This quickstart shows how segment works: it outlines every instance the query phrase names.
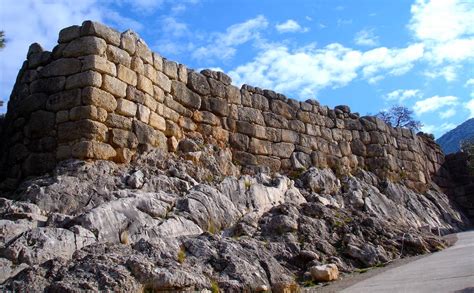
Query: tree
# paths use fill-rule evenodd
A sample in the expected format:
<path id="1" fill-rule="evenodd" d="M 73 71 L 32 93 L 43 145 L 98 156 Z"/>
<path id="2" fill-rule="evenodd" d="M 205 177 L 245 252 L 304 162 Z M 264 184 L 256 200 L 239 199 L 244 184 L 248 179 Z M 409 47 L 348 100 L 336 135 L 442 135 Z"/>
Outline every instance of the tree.
<path id="1" fill-rule="evenodd" d="M 392 106 L 390 109 L 379 112 L 376 116 L 384 121 L 384 122 L 393 127 L 404 127 L 417 131 L 424 125 L 419 121 L 415 120 L 412 116 L 414 112 L 403 106 Z"/>
<path id="2" fill-rule="evenodd" d="M 5 47 L 5 43 L 6 43 L 4 31 L 0 31 L 0 49 L 4 48 Z"/>

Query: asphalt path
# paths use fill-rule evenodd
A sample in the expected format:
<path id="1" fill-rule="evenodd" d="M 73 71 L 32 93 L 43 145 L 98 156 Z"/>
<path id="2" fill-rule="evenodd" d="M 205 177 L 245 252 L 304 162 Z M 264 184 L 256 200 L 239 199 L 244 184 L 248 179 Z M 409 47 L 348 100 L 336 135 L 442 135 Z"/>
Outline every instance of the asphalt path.
<path id="1" fill-rule="evenodd" d="M 425 292 L 429 293 L 438 292 L 452 292 L 461 293 L 474 292 L 474 231 L 469 231 L 456 234 L 458 241 L 452 246 L 446 249 L 428 256 L 409 263 L 386 271 L 375 276 L 362 281 L 343 290 L 344 293 L 373 292 Z"/>

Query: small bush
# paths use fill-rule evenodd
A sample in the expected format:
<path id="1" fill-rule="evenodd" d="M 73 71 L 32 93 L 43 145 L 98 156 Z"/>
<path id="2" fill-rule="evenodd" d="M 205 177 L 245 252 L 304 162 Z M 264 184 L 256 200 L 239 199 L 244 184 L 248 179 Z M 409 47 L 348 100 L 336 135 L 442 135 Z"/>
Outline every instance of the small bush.
<path id="1" fill-rule="evenodd" d="M 178 260 L 179 263 L 182 264 L 184 263 L 186 258 L 186 254 L 184 246 L 181 246 L 179 251 L 178 252 L 177 256 Z"/>

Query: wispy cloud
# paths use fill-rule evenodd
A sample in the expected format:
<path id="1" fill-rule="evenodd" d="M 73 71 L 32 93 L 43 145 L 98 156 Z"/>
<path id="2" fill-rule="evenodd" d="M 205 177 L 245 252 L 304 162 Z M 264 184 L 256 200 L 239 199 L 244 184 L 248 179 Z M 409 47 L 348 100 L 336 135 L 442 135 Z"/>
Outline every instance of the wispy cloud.
<path id="1" fill-rule="evenodd" d="M 455 109 L 453 108 L 451 108 L 445 111 L 440 113 L 440 118 L 445 119 L 447 119 L 453 117 L 457 113 Z"/>
<path id="2" fill-rule="evenodd" d="M 398 89 L 391 92 L 385 95 L 384 98 L 387 101 L 395 101 L 401 104 L 405 102 L 407 100 L 413 98 L 420 97 L 420 90 L 416 89 L 410 89 L 406 90 L 402 89 Z"/>
<path id="3" fill-rule="evenodd" d="M 192 54 L 193 58 L 198 59 L 206 58 L 207 59 L 213 58 L 225 60 L 234 56 L 236 52 L 236 47 L 252 40 L 258 40 L 260 37 L 260 32 L 268 26 L 268 21 L 262 14 L 256 17 L 241 23 L 235 24 L 227 28 L 224 33 L 216 33 L 210 36 L 211 39 L 209 43 L 203 46 L 198 47 Z"/>
<path id="4" fill-rule="evenodd" d="M 413 108 L 414 112 L 418 115 L 420 115 L 426 113 L 433 112 L 447 106 L 451 106 L 458 105 L 459 103 L 459 98 L 454 96 L 432 96 L 434 97 L 427 98 L 416 102 Z"/>
<path id="5" fill-rule="evenodd" d="M 299 23 L 292 19 L 288 19 L 288 20 L 282 23 L 280 23 L 275 26 L 276 30 L 280 33 L 299 32 L 305 32 L 309 31 L 309 28 L 305 27 L 302 27 Z"/>
<path id="6" fill-rule="evenodd" d="M 355 44 L 359 45 L 360 46 L 366 46 L 373 47 L 378 45 L 378 36 L 376 36 L 373 29 L 365 29 L 356 33 L 354 40 Z"/>

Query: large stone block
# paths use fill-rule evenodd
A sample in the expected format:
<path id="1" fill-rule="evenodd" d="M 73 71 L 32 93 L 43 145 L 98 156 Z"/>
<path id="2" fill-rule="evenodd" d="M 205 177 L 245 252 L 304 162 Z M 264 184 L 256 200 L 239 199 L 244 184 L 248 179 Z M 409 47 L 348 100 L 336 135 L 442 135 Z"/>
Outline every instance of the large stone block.
<path id="1" fill-rule="evenodd" d="M 91 70 L 110 75 L 115 77 L 117 74 L 117 72 L 115 64 L 109 61 L 105 58 L 95 55 L 88 55 L 90 56 L 85 56 L 80 58 L 82 62 L 82 71 L 86 71 Z"/>
<path id="2" fill-rule="evenodd" d="M 284 117 L 271 112 L 264 112 L 263 114 L 265 122 L 266 125 L 271 127 L 278 128 L 288 128 L 288 120 Z"/>
<path id="3" fill-rule="evenodd" d="M 153 96 L 154 92 L 153 85 L 152 81 L 146 77 L 142 75 L 138 75 L 137 88 L 148 94 Z"/>
<path id="4" fill-rule="evenodd" d="M 68 43 L 62 52 L 64 57 L 76 57 L 90 55 L 103 55 L 107 47 L 105 40 L 92 36 L 87 36 L 72 40 L 69 44 Z"/>
<path id="5" fill-rule="evenodd" d="M 241 103 L 241 94 L 240 90 L 236 87 L 232 85 L 230 85 L 226 87 L 226 94 L 225 96 L 229 103 L 234 104 L 240 105 Z"/>
<path id="6" fill-rule="evenodd" d="M 43 93 L 50 94 L 58 92 L 64 89 L 65 83 L 66 83 L 66 79 L 63 75 L 58 77 L 54 77 L 36 80 L 32 82 L 30 86 L 30 90 L 31 94 L 38 93 Z"/>
<path id="7" fill-rule="evenodd" d="M 108 112 L 114 112 L 117 107 L 117 100 L 111 94 L 100 89 L 95 87 L 87 87 L 82 90 L 82 103 L 86 105 L 94 105 L 101 108 L 106 110 Z"/>
<path id="8" fill-rule="evenodd" d="M 280 100 L 272 100 L 271 103 L 271 108 L 272 112 L 283 116 L 288 119 L 295 119 L 296 117 L 296 111 L 297 109 L 284 102 Z"/>
<path id="9" fill-rule="evenodd" d="M 165 59 L 163 59 L 163 71 L 170 79 L 177 80 L 178 78 L 178 66 L 176 62 Z"/>
<path id="10" fill-rule="evenodd" d="M 242 107 L 238 109 L 238 118 L 239 120 L 253 123 L 260 125 L 265 125 L 264 117 L 260 111 L 256 109 L 248 107 Z"/>
<path id="11" fill-rule="evenodd" d="M 41 175 L 52 170 L 56 164 L 55 155 L 51 153 L 31 153 L 27 158 L 22 165 L 22 169 L 25 175 Z"/>
<path id="12" fill-rule="evenodd" d="M 166 122 L 164 118 L 153 112 L 151 112 L 150 115 L 149 120 L 149 124 L 154 128 L 161 131 L 165 131 L 166 129 Z"/>
<path id="13" fill-rule="evenodd" d="M 290 130 L 282 129 L 282 139 L 281 137 L 282 142 L 297 143 L 299 143 L 299 134 L 294 131 Z"/>
<path id="14" fill-rule="evenodd" d="M 72 41 L 72 40 L 80 37 L 80 33 L 81 27 L 77 25 L 73 25 L 65 28 L 60 31 L 59 34 L 58 43 L 66 43 Z"/>
<path id="15" fill-rule="evenodd" d="M 101 113 L 98 109 L 98 108 L 92 105 L 87 105 L 89 106 L 81 106 L 72 108 L 69 112 L 69 119 L 73 121 L 85 119 L 86 119 L 96 120 L 104 122 L 107 116 L 105 114 L 105 117 L 101 117 Z"/>
<path id="16" fill-rule="evenodd" d="M 258 166 L 264 167 L 268 167 L 271 171 L 276 172 L 280 170 L 281 168 L 281 161 L 280 159 L 266 156 L 259 155 L 261 156 L 257 156 L 257 162 Z"/>
<path id="17" fill-rule="evenodd" d="M 115 150 L 108 144 L 95 141 L 82 141 L 73 145 L 71 152 L 72 156 L 76 158 L 83 159 L 96 159 L 107 160 L 116 156 L 117 154 Z"/>
<path id="18" fill-rule="evenodd" d="M 120 48 L 126 51 L 131 55 L 135 54 L 136 48 L 136 43 L 138 39 L 138 37 L 136 33 L 130 30 L 127 30 L 121 34 Z"/>
<path id="19" fill-rule="evenodd" d="M 249 136 L 258 138 L 262 139 L 266 139 L 266 131 L 265 127 L 247 122 L 243 121 L 237 121 L 236 125 L 237 127 L 237 131 L 243 134 L 249 135 Z"/>
<path id="20" fill-rule="evenodd" d="M 139 120 L 147 124 L 149 123 L 150 113 L 150 109 L 147 107 L 143 105 L 139 104 L 138 106 L 137 117 Z"/>
<path id="21" fill-rule="evenodd" d="M 188 73 L 188 84 L 189 88 L 198 93 L 205 96 L 210 94 L 210 87 L 206 77 L 198 72 L 192 71 Z"/>
<path id="22" fill-rule="evenodd" d="M 149 79 L 155 84 L 159 83 L 158 82 L 157 71 L 153 65 L 151 64 L 144 64 L 144 73 L 141 75 L 143 75 Z"/>
<path id="23" fill-rule="evenodd" d="M 125 99 L 118 99 L 117 102 L 117 107 L 116 112 L 121 115 L 129 117 L 133 117 L 136 116 L 137 110 L 137 104 L 134 103 Z"/>
<path id="24" fill-rule="evenodd" d="M 269 104 L 268 100 L 265 96 L 258 94 L 254 94 L 252 97 L 252 104 L 253 108 L 260 109 L 258 110 L 264 111 L 268 111 L 269 109 Z"/>
<path id="25" fill-rule="evenodd" d="M 211 91 L 211 95 L 217 97 L 224 98 L 225 96 L 225 90 L 226 92 L 225 86 L 224 84 L 214 79 L 210 78 L 208 78 L 208 82 L 210 86 Z"/>
<path id="26" fill-rule="evenodd" d="M 249 152 L 259 155 L 267 155 L 272 154 L 272 143 L 268 141 L 254 138 L 251 138 L 249 146 Z"/>
<path id="27" fill-rule="evenodd" d="M 157 74 L 157 78 L 158 82 L 157 85 L 167 93 L 171 92 L 171 90 L 172 84 L 170 79 L 163 73 L 158 71 Z"/>
<path id="28" fill-rule="evenodd" d="M 134 120 L 132 124 L 133 131 L 137 137 L 139 143 L 142 144 L 146 144 L 155 145 L 156 143 L 156 131 L 150 126 L 140 121 L 136 120 Z"/>
<path id="29" fill-rule="evenodd" d="M 153 56 L 151 51 L 148 47 L 146 43 L 142 39 L 138 39 L 137 41 L 137 45 L 136 54 L 138 56 L 145 62 L 149 64 L 153 64 L 154 60 L 153 61 Z"/>
<path id="30" fill-rule="evenodd" d="M 110 127 L 114 128 L 118 128 L 122 129 L 129 130 L 132 128 L 132 119 L 127 117 L 122 116 L 114 113 L 110 113 L 107 117 L 105 124 Z"/>
<path id="31" fill-rule="evenodd" d="M 107 59 L 116 64 L 121 64 L 127 67 L 131 67 L 131 58 L 129 54 L 124 50 L 112 45 L 108 45 L 106 50 L 107 58 Z"/>
<path id="32" fill-rule="evenodd" d="M 272 155 L 275 156 L 282 158 L 286 158 L 286 159 L 290 158 L 290 157 L 293 152 L 295 148 L 295 145 L 291 143 L 287 143 L 281 142 L 283 143 L 274 143 L 272 146 Z"/>
<path id="33" fill-rule="evenodd" d="M 119 129 L 112 129 L 111 134 L 111 140 L 112 146 L 123 148 L 135 149 L 138 145 L 138 139 L 137 137 L 133 132 L 125 130 Z"/>
<path id="34" fill-rule="evenodd" d="M 197 125 L 191 118 L 185 117 L 179 117 L 178 124 L 181 127 L 185 130 L 191 131 L 195 131 L 197 129 Z"/>
<path id="35" fill-rule="evenodd" d="M 175 100 L 179 102 L 185 106 L 194 109 L 199 109 L 201 106 L 201 97 L 197 94 L 188 89 L 184 83 L 173 80 L 172 83 L 171 92 L 175 99 Z"/>
<path id="36" fill-rule="evenodd" d="M 257 158 L 256 156 L 249 153 L 248 152 L 234 151 L 233 154 L 233 160 L 239 164 L 242 165 L 246 166 L 251 165 L 257 165 L 258 163 Z"/>
<path id="37" fill-rule="evenodd" d="M 106 91 L 119 98 L 122 98 L 126 96 L 127 84 L 124 82 L 114 77 L 108 75 L 104 75 L 103 78 L 102 89 Z"/>
<path id="38" fill-rule="evenodd" d="M 107 141 L 107 133 L 108 129 L 107 126 L 99 122 L 87 119 L 73 122 L 69 122 L 63 123 L 58 125 L 57 129 L 58 143 L 73 141 L 85 138 L 98 141 Z"/>
<path id="39" fill-rule="evenodd" d="M 54 130 L 55 122 L 56 117 L 54 113 L 41 110 L 34 112 L 31 115 L 27 129 L 28 136 L 32 138 L 39 138 L 44 136 L 50 133 Z"/>
<path id="40" fill-rule="evenodd" d="M 49 96 L 46 102 L 46 108 L 47 110 L 56 112 L 62 110 L 68 110 L 81 104 L 81 89 L 75 89 L 71 90 L 65 91 Z"/>
<path id="41" fill-rule="evenodd" d="M 77 73 L 81 70 L 81 61 L 75 58 L 62 58 L 52 62 L 44 67 L 39 71 L 41 76 L 44 77 L 60 76 L 69 75 Z"/>
<path id="42" fill-rule="evenodd" d="M 178 79 L 179 81 L 185 83 L 183 84 L 187 84 L 188 76 L 188 71 L 186 66 L 182 64 L 179 64 L 178 71 Z"/>
<path id="43" fill-rule="evenodd" d="M 102 77 L 100 73 L 90 70 L 88 71 L 82 72 L 68 77 L 66 80 L 65 87 L 67 89 L 80 88 L 89 87 L 87 86 L 101 87 L 102 83 Z"/>
<path id="44" fill-rule="evenodd" d="M 17 110 L 20 115 L 25 115 L 32 112 L 37 110 L 44 109 L 46 101 L 47 101 L 48 97 L 48 95 L 40 93 L 36 93 L 28 96 L 19 104 Z"/>
<path id="45" fill-rule="evenodd" d="M 210 112 L 206 111 L 195 111 L 192 119 L 198 123 L 202 123 L 209 124 L 215 126 L 220 125 L 220 120 L 217 116 Z"/>
<path id="46" fill-rule="evenodd" d="M 237 133 L 232 133 L 230 136 L 230 146 L 234 149 L 236 149 L 242 151 L 247 151 L 248 149 L 249 144 L 250 140 L 249 137 L 243 134 Z"/>
<path id="47" fill-rule="evenodd" d="M 91 21 L 85 21 L 82 23 L 81 32 L 81 36 L 90 36 L 90 35 L 99 37 L 107 41 L 106 42 L 115 46 L 120 46 L 120 33 L 117 31 L 100 23 Z"/>
<path id="48" fill-rule="evenodd" d="M 117 77 L 121 80 L 132 86 L 136 86 L 137 84 L 137 74 L 132 70 L 120 64 L 118 64 L 117 67 Z"/>

